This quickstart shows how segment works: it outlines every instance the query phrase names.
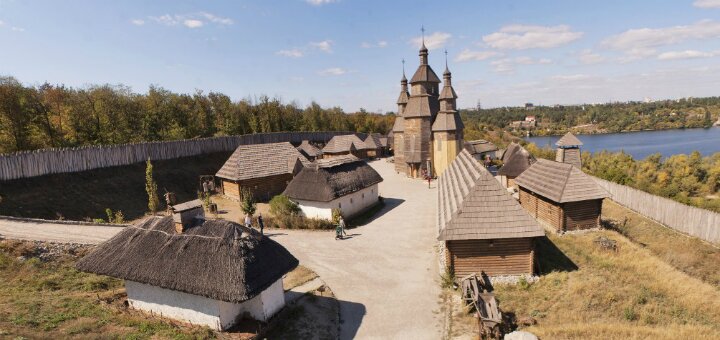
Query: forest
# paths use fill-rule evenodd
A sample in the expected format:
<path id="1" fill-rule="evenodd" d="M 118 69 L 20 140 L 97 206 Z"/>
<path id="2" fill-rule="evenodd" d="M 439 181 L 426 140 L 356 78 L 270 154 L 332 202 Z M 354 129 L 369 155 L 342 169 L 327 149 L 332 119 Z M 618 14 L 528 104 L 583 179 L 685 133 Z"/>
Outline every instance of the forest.
<path id="1" fill-rule="evenodd" d="M 513 121 L 524 120 L 526 116 L 531 115 L 535 116 L 541 128 L 535 129 L 530 133 L 537 135 L 552 135 L 563 134 L 573 127 L 590 126 L 583 131 L 589 133 L 606 133 L 628 131 L 709 127 L 720 118 L 720 97 L 709 97 L 705 98 L 687 98 L 676 100 L 665 100 L 646 103 L 639 102 L 573 105 L 565 106 L 534 106 L 532 110 L 528 110 L 524 107 L 505 107 L 476 110 L 461 110 L 463 120 L 468 128 L 480 130 L 489 126 L 506 127 Z"/>
<path id="2" fill-rule="evenodd" d="M 179 94 L 157 86 L 151 86 L 145 94 L 134 93 L 129 87 L 121 85 L 95 85 L 82 88 L 75 88 L 59 85 L 43 84 L 39 86 L 25 86 L 13 77 L 0 77 L 0 153 L 56 147 L 71 147 L 88 145 L 117 144 L 147 141 L 158 141 L 282 131 L 349 131 L 386 133 L 390 130 L 394 121 L 394 115 L 371 114 L 363 110 L 347 114 L 339 107 L 325 108 L 314 102 L 303 108 L 294 103 L 284 103 L 280 99 L 262 96 L 234 101 L 225 94 L 214 92 L 205 93 L 198 91 L 192 94 Z"/>

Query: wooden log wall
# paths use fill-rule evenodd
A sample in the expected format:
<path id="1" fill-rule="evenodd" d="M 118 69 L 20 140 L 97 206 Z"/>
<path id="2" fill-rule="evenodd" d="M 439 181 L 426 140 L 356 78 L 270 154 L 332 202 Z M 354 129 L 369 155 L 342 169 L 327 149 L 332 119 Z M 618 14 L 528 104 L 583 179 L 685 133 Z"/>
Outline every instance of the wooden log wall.
<path id="1" fill-rule="evenodd" d="M 563 203 L 563 209 L 565 216 L 565 231 L 577 230 L 581 230 L 595 228 L 599 226 L 601 210 L 602 208 L 602 199 L 592 200 Z"/>
<path id="2" fill-rule="evenodd" d="M 678 231 L 720 245 L 720 214 L 707 210 L 689 206 L 669 199 L 653 195 L 640 190 L 603 180 L 599 178 L 593 177 L 596 182 L 611 194 L 614 201 L 640 214 Z"/>
<path id="3" fill-rule="evenodd" d="M 542 196 L 537 195 L 520 186 L 520 203 L 530 214 L 532 216 L 550 226 L 557 231 L 563 231 L 564 226 L 563 223 L 564 219 L 563 214 L 563 210 L 561 206 Z"/>
<path id="4" fill-rule="evenodd" d="M 193 156 L 216 152 L 226 152 L 234 150 L 241 145 L 284 142 L 290 142 L 297 145 L 304 140 L 320 143 L 325 143 L 335 135 L 351 134 L 355 132 L 277 132 L 235 136 L 218 137 L 173 141 L 140 143 L 104 146 L 89 146 L 73 148 L 47 149 L 22 152 L 0 155 L 0 181 L 39 176 L 50 174 L 76 172 L 108 167 L 127 165 L 152 160 L 162 160 Z M 367 138 L 366 134 L 358 134 L 362 139 Z"/>
<path id="5" fill-rule="evenodd" d="M 448 241 L 447 246 L 450 256 L 450 264 L 454 270 L 455 277 L 459 278 L 474 273 L 480 274 L 483 270 L 488 276 L 533 274 L 533 238 L 513 238 L 511 239 L 479 240 L 468 240 Z"/>

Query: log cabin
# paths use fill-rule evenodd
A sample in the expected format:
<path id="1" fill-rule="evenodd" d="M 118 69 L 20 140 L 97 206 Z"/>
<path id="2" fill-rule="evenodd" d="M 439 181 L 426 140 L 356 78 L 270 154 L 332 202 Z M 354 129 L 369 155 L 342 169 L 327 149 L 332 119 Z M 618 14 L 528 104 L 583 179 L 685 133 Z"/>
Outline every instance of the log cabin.
<path id="1" fill-rule="evenodd" d="M 280 244 L 252 229 L 233 222 L 221 220 L 184 219 L 177 223 L 172 216 L 161 217 L 151 216 L 127 228 L 99 246 L 75 264 L 80 271 L 115 277 L 124 280 L 129 306 L 135 309 L 188 323 L 207 326 L 216 330 L 226 330 L 246 316 L 255 320 L 266 322 L 285 305 L 282 277 L 298 265 L 298 260 Z"/>
<path id="2" fill-rule="evenodd" d="M 458 278 L 473 273 L 479 274 L 484 273 L 489 276 L 522 275 L 533 274 L 535 265 L 535 239 L 544 236 L 544 231 L 537 223 L 492 175 L 489 171 L 473 158 L 467 150 L 462 150 L 446 171 L 439 177 L 438 188 L 438 236 L 441 252 L 440 261 L 442 270 L 449 270 Z"/>
<path id="3" fill-rule="evenodd" d="M 384 156 L 384 149 L 382 141 L 381 142 L 382 135 L 375 133 L 369 133 L 364 142 L 368 148 L 367 153 L 368 158 L 375 158 Z"/>
<path id="4" fill-rule="evenodd" d="M 378 203 L 379 191 L 378 184 L 384 180 L 377 172 L 364 161 L 352 155 L 344 155 L 327 159 L 317 160 L 312 166 L 302 169 L 289 184 L 284 193 L 289 198 L 299 206 L 304 216 L 311 218 L 332 219 L 332 209 L 339 209 L 344 218 L 349 218 L 370 208 Z"/>
<path id="5" fill-rule="evenodd" d="M 301 144 L 296 148 L 301 154 L 311 162 L 322 158 L 322 151 L 318 148 L 310 143 L 306 140 L 303 140 Z"/>
<path id="6" fill-rule="evenodd" d="M 512 142 L 507 148 L 502 157 L 503 164 L 500 168 L 497 173 L 500 177 L 501 183 L 507 188 L 518 189 L 515 183 L 515 179 L 527 169 L 536 161 L 535 157 L 519 144 Z"/>
<path id="7" fill-rule="evenodd" d="M 368 158 L 368 151 L 372 149 L 372 147 L 367 145 L 364 141 L 354 134 L 348 135 L 338 135 L 331 138 L 322 150 L 323 158 L 331 158 L 337 156 L 351 154 L 361 159 L 365 159 Z"/>
<path id="8" fill-rule="evenodd" d="M 294 147 L 288 142 L 276 143 L 242 145 L 237 148 L 216 175 L 221 181 L 221 191 L 223 195 L 233 200 L 242 200 L 242 190 L 248 190 L 256 200 L 267 201 L 284 190 L 292 178 L 305 166 L 311 165 L 309 161 Z"/>
<path id="9" fill-rule="evenodd" d="M 543 225 L 553 231 L 561 233 L 566 231 L 588 229 L 599 227 L 603 198 L 610 197 L 608 193 L 586 174 L 572 164 L 563 163 L 540 159 L 514 180 L 519 187 L 519 194 L 520 204 Z"/>

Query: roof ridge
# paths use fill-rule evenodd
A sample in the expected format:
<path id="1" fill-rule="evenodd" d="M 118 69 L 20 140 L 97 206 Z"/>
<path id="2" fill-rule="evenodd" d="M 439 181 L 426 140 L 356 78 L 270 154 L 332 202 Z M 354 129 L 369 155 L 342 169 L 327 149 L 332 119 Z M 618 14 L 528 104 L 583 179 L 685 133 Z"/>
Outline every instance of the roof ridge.
<path id="1" fill-rule="evenodd" d="M 561 203 L 563 200 L 563 198 L 565 194 L 565 189 L 567 186 L 567 184 L 569 181 L 573 166 L 574 165 L 570 165 L 569 170 L 568 168 L 567 174 L 564 181 L 563 186 L 559 200 Z M 566 163 L 561 163 L 564 164 L 568 164 Z"/>

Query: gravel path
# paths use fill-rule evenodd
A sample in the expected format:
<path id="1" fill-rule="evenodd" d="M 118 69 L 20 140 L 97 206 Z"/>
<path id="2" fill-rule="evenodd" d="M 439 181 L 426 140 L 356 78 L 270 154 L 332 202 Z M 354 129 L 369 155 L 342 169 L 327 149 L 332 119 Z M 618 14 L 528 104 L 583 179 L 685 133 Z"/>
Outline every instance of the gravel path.
<path id="1" fill-rule="evenodd" d="M 306 266 L 317 272 L 333 291 L 341 305 L 341 339 L 437 339 L 442 337 L 442 321 L 440 317 L 440 294 L 437 258 L 434 250 L 435 236 L 436 182 L 430 190 L 425 182 L 408 179 L 394 172 L 392 163 L 379 160 L 370 163 L 385 179 L 380 185 L 380 194 L 386 198 L 386 208 L 369 224 L 348 231 L 350 237 L 344 240 L 334 240 L 334 232 L 322 232 L 287 230 L 267 230 L 266 234 L 285 246 Z M 65 243 L 97 244 L 115 235 L 122 227 L 25 222 L 0 219 L 0 236 L 7 238 Z"/>
<path id="2" fill-rule="evenodd" d="M 393 171 L 392 164 L 382 160 L 370 163 L 385 179 L 380 185 L 380 192 L 388 204 L 382 214 L 367 225 L 347 231 L 352 238 L 339 241 L 334 240 L 334 233 L 284 230 L 272 230 L 267 233 L 290 250 L 306 266 L 314 270 L 333 291 L 341 304 L 341 339 L 438 339 L 442 337 L 442 325 L 439 310 L 440 292 L 437 259 L 433 248 L 436 234 L 435 227 L 436 189 L 428 189 L 427 182 L 407 179 Z"/>
<path id="3" fill-rule="evenodd" d="M 110 238 L 123 229 L 124 227 L 103 226 L 91 225 L 79 225 L 45 222 L 21 221 L 0 218 L 0 237 L 12 239 L 31 240 L 60 243 L 97 244 L 102 242 Z"/>

